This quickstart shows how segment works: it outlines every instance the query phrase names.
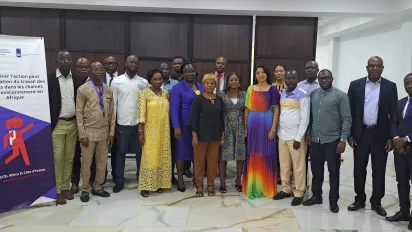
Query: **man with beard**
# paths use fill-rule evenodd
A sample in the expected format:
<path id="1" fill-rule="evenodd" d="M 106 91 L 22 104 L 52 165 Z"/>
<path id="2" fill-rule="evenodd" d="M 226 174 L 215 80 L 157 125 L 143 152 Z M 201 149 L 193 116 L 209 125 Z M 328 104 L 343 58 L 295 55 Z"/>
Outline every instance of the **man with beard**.
<path id="1" fill-rule="evenodd" d="M 126 58 L 125 65 L 126 73 L 118 77 L 112 82 L 112 86 L 114 99 L 114 108 L 117 121 L 118 138 L 117 143 L 117 151 L 114 157 L 116 166 L 115 168 L 114 179 L 115 185 L 112 192 L 116 193 L 120 192 L 124 187 L 125 177 L 124 179 L 125 161 L 126 153 L 130 152 L 136 154 L 136 165 L 137 167 L 136 180 L 139 180 L 140 165 L 141 159 L 142 149 L 139 143 L 138 132 L 138 120 L 136 117 L 137 113 L 138 94 L 144 89 L 150 86 L 147 80 L 137 75 L 139 60 L 134 54 Z"/>
<path id="2" fill-rule="evenodd" d="M 82 193 L 80 198 L 82 202 L 89 202 L 89 193 L 102 197 L 109 197 L 111 193 L 105 192 L 102 186 L 105 178 L 105 172 L 107 164 L 108 150 L 111 146 L 113 142 L 115 122 L 113 107 L 114 107 L 112 90 L 101 80 L 105 77 L 105 70 L 103 66 L 100 62 L 94 62 L 91 66 L 91 81 L 81 86 L 78 90 L 76 106 L 76 115 L 79 138 L 81 143 L 82 157 L 82 178 L 83 180 Z M 90 166 L 93 160 L 95 160 L 97 173 L 92 188 L 89 183 L 90 173 Z"/>
<path id="3" fill-rule="evenodd" d="M 368 76 L 351 82 L 348 92 L 350 100 L 353 124 L 349 143 L 354 151 L 354 174 L 355 202 L 348 206 L 348 211 L 356 211 L 365 207 L 366 196 L 365 191 L 365 186 L 369 156 L 371 153 L 372 171 L 372 195 L 370 199 L 371 207 L 379 216 L 387 216 L 386 210 L 381 206 L 381 200 L 384 196 L 385 192 L 385 175 L 388 152 L 392 150 L 392 140 L 395 136 L 392 126 L 392 122 L 396 121 L 396 108 L 398 97 L 396 84 L 386 79 L 381 76 L 384 68 L 382 59 L 377 56 L 373 56 L 368 60 L 366 68 L 368 73 Z"/>
<path id="4" fill-rule="evenodd" d="M 392 222 L 405 221 L 409 221 L 408 229 L 412 231 L 412 223 L 410 209 L 411 206 L 409 198 L 410 194 L 410 182 L 412 174 L 412 151 L 411 147 L 412 129 L 412 73 L 408 73 L 404 79 L 404 87 L 409 96 L 398 101 L 397 106 L 397 120 L 393 125 L 393 129 L 395 133 L 394 142 L 395 151 L 394 152 L 394 159 L 398 192 L 400 206 L 400 210 L 393 216 L 384 218 L 388 221 Z"/>
<path id="5" fill-rule="evenodd" d="M 340 158 L 346 147 L 346 141 L 350 134 L 352 120 L 350 106 L 348 96 L 342 91 L 332 86 L 333 76 L 331 72 L 325 69 L 319 72 L 318 79 L 320 87 L 311 93 L 311 107 L 310 122 L 307 129 L 306 143 L 311 144 L 311 149 L 310 156 L 311 160 L 312 180 L 312 190 L 313 196 L 302 203 L 305 206 L 310 206 L 316 204 L 322 204 L 322 186 L 324 178 L 324 164 L 326 160 L 328 166 L 330 187 L 329 196 L 329 201 L 330 211 L 334 213 L 338 213 L 339 209 L 337 202 L 339 198 L 340 164 Z"/>

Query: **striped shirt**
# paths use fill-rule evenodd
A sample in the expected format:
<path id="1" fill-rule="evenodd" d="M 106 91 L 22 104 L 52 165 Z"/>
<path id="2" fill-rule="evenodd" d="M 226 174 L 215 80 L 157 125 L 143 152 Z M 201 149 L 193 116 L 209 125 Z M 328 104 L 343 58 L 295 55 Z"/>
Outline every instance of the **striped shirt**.
<path id="1" fill-rule="evenodd" d="M 310 115 L 310 97 L 305 90 L 297 86 L 293 91 L 289 92 L 286 88 L 282 93 L 280 99 L 280 118 L 279 122 L 278 133 L 279 139 L 286 140 L 294 140 L 300 142 L 305 134 L 307 127 L 309 123 Z"/>

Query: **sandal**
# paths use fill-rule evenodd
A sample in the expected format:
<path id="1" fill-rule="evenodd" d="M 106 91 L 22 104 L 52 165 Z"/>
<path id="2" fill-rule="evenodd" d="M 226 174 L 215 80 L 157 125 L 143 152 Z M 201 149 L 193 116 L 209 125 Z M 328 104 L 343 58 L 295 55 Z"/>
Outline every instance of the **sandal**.
<path id="1" fill-rule="evenodd" d="M 208 196 L 212 196 L 210 197 L 215 196 L 216 196 L 216 194 L 214 190 L 214 185 L 208 185 Z"/>
<path id="2" fill-rule="evenodd" d="M 163 193 L 163 190 L 160 188 L 155 191 L 158 193 Z"/>
<path id="3" fill-rule="evenodd" d="M 196 193 L 196 197 L 203 197 L 203 186 L 199 187 L 197 187 Z"/>
<path id="4" fill-rule="evenodd" d="M 227 191 L 226 187 L 222 186 L 221 186 L 219 190 L 221 194 L 222 193 L 227 193 Z"/>
<path id="5" fill-rule="evenodd" d="M 242 192 L 242 185 L 237 185 L 236 183 L 235 188 L 236 188 L 238 192 Z"/>
<path id="6" fill-rule="evenodd" d="M 141 192 L 141 196 L 147 198 L 145 197 L 149 197 L 149 191 L 143 190 Z"/>

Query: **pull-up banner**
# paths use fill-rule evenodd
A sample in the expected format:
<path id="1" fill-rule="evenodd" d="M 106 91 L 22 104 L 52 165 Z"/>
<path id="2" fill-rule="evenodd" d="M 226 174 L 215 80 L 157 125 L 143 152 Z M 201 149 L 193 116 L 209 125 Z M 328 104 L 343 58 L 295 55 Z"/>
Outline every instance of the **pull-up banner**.
<path id="1" fill-rule="evenodd" d="M 56 198 L 55 179 L 48 95 L 47 78 L 44 43 L 43 38 L 10 36 L 0 35 L 0 164 L 0 213 L 2 213 L 19 208 L 52 201 Z"/>

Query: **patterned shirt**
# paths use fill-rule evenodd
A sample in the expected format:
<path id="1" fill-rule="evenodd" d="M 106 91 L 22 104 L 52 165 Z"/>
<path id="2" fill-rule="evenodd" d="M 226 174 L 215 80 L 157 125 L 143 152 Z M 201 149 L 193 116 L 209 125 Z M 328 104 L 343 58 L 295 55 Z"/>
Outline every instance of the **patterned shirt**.
<path id="1" fill-rule="evenodd" d="M 305 134 L 307 127 L 309 123 L 310 113 L 310 97 L 307 92 L 297 86 L 293 91 L 289 92 L 286 88 L 282 93 L 280 97 L 280 109 L 281 107 L 278 134 L 279 138 L 283 140 L 293 140 L 301 142 L 302 138 Z"/>
<path id="2" fill-rule="evenodd" d="M 93 85 L 91 81 L 84 84 L 79 88 L 77 92 L 76 111 L 76 117 L 79 135 L 79 139 L 87 137 L 90 141 L 100 141 L 107 140 L 109 135 L 114 137 L 115 118 L 113 112 L 114 105 L 113 98 L 113 92 L 109 86 L 103 83 L 102 82 L 103 88 L 103 99 L 104 111 L 102 111 L 98 94 L 95 90 Z"/>
<path id="3" fill-rule="evenodd" d="M 311 110 L 310 121 L 307 132 L 312 138 L 312 142 L 321 143 L 321 144 L 333 142 L 339 139 L 346 140 L 351 133 L 352 118 L 348 95 L 342 91 L 332 86 L 331 88 L 324 90 L 320 88 L 315 90 L 311 94 Z"/>
<path id="4" fill-rule="evenodd" d="M 146 88 L 151 87 L 147 80 L 137 75 L 131 78 L 126 73 L 118 77 L 113 80 L 112 85 L 114 100 L 114 108 L 118 124 L 125 126 L 136 126 L 139 122 L 136 118 L 137 113 L 138 115 L 137 108 L 138 96 L 141 91 Z"/>

